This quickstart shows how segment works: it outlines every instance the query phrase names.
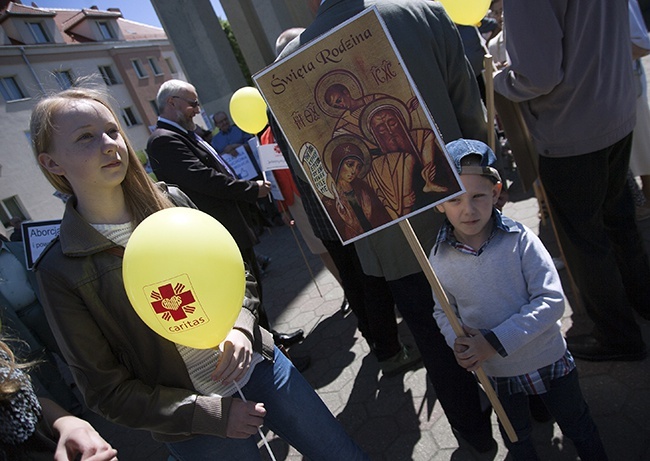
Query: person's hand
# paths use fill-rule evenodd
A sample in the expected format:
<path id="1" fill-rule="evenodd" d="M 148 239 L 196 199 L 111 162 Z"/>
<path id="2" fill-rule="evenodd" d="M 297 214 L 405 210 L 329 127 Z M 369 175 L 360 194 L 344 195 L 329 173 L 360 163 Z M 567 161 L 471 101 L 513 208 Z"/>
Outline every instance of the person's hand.
<path id="1" fill-rule="evenodd" d="M 232 156 L 232 157 L 236 157 L 240 154 L 239 153 L 236 149 L 242 145 L 243 144 L 228 144 L 224 149 L 224 153 L 226 153 Z"/>
<path id="2" fill-rule="evenodd" d="M 53 429 L 60 434 L 56 450 L 54 456 L 54 461 L 71 461 L 79 459 L 83 461 L 117 461 L 117 451 L 97 433 L 91 425 L 86 421 L 71 415 L 58 418 L 53 425 Z M 80 459 L 77 455 L 81 455 Z"/>
<path id="3" fill-rule="evenodd" d="M 283 211 L 281 214 L 282 219 L 285 224 L 286 225 L 292 227 L 295 225 L 295 221 L 291 218 L 291 216 L 287 211 Z"/>
<path id="4" fill-rule="evenodd" d="M 417 97 L 412 97 L 407 103 L 407 107 L 409 112 L 412 112 L 416 110 L 419 106 L 419 99 L 418 101 Z"/>
<path id="5" fill-rule="evenodd" d="M 268 181 L 261 180 L 257 180 L 258 188 L 259 186 L 258 193 L 258 198 L 262 198 L 267 197 L 271 190 L 271 183 Z"/>
<path id="6" fill-rule="evenodd" d="M 221 352 L 217 365 L 211 375 L 211 378 L 216 381 L 220 381 L 228 385 L 234 381 L 238 381 L 244 377 L 250 366 L 253 350 L 251 341 L 243 332 L 233 328 L 219 347 Z"/>
<path id="7" fill-rule="evenodd" d="M 416 199 L 416 195 L 414 191 L 412 191 L 412 192 L 405 196 L 404 195 L 403 202 L 403 206 L 405 209 L 409 209 L 413 207 L 415 205 Z"/>
<path id="8" fill-rule="evenodd" d="M 226 437 L 232 438 L 245 439 L 258 432 L 258 428 L 262 426 L 266 414 L 266 410 L 263 403 L 245 402 L 237 398 L 233 398 L 228 417 Z"/>
<path id="9" fill-rule="evenodd" d="M 482 362 L 488 359 L 498 352 L 496 351 L 485 338 L 478 329 L 470 328 L 464 325 L 463 328 L 468 336 L 462 337 L 457 337 L 454 344 L 454 353 L 458 364 L 469 371 L 475 371 L 480 367 Z"/>
<path id="10" fill-rule="evenodd" d="M 340 200 L 337 200 L 336 205 L 337 212 L 343 221 L 348 225 L 354 228 L 357 221 L 356 217 L 353 213 L 348 207 L 347 205 Z"/>

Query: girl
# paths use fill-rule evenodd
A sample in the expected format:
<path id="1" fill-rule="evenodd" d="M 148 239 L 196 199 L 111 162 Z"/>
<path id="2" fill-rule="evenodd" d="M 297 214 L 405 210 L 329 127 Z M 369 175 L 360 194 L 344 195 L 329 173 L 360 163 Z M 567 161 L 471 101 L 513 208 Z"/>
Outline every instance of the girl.
<path id="1" fill-rule="evenodd" d="M 151 182 L 125 137 L 115 114 L 101 95 L 91 90 L 76 88 L 42 100 L 34 109 L 30 126 L 34 150 L 43 173 L 56 189 L 71 196 L 67 203 L 58 238 L 41 257 L 36 269 L 48 319 L 88 406 L 111 421 L 131 427 L 150 430 L 154 438 L 165 442 L 171 453 L 180 460 L 224 459 L 261 460 L 255 439 L 251 437 L 263 423 L 312 460 L 363 460 L 368 458 L 348 436 L 314 391 L 290 362 L 273 344 L 272 336 L 257 325 L 255 281 L 247 271 L 247 291 L 238 320 L 220 347 L 221 351 L 192 349 L 172 343 L 157 335 L 142 322 L 130 305 L 123 286 L 121 253 L 135 227 L 151 213 L 172 206 L 194 206 L 177 188 Z M 247 401 L 234 397 L 234 381 L 238 382 Z"/>
<path id="2" fill-rule="evenodd" d="M 76 459 L 78 455 L 89 461 L 117 461 L 117 451 L 97 433 L 88 422 L 70 414 L 52 400 L 37 397 L 26 370 L 35 363 L 17 363 L 12 351 L 4 341 L 0 340 L 0 460 L 40 460 L 53 459 L 57 461 Z"/>

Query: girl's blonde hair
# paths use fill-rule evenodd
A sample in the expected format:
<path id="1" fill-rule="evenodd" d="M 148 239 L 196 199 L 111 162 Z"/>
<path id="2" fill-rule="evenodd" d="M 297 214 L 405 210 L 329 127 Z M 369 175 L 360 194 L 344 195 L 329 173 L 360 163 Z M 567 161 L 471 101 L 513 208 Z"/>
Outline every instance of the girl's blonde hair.
<path id="1" fill-rule="evenodd" d="M 146 172 L 124 132 L 117 116 L 111 107 L 105 94 L 99 90 L 80 87 L 75 87 L 47 97 L 38 102 L 32 112 L 30 123 L 30 130 L 32 146 L 36 157 L 41 153 L 48 153 L 52 146 L 53 135 L 56 129 L 54 122 L 56 115 L 66 110 L 70 102 L 79 101 L 95 101 L 108 109 L 114 118 L 120 133 L 126 144 L 128 159 L 128 168 L 122 186 L 127 207 L 131 215 L 133 222 L 137 225 L 149 215 L 164 208 L 173 207 L 172 203 L 153 182 Z M 74 192 L 68 180 L 63 176 L 53 174 L 46 170 L 39 162 L 39 167 L 50 183 L 59 191 L 65 194 L 75 196 Z"/>
<path id="2" fill-rule="evenodd" d="M 35 362 L 25 363 L 17 363 L 15 357 L 9 346 L 2 340 L 0 340 L 0 369 L 5 370 L 0 376 L 0 401 L 8 399 L 15 393 L 22 388 L 26 380 L 29 380 L 29 376 L 25 373 L 24 375 L 17 375 L 12 371 L 19 369 L 26 369 L 36 364 Z"/>

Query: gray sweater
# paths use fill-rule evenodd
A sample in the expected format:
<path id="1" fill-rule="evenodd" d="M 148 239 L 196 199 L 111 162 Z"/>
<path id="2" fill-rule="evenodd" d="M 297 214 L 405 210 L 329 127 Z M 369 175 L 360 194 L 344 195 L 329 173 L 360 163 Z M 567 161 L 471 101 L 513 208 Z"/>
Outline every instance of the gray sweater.
<path id="1" fill-rule="evenodd" d="M 503 216 L 502 221 L 507 231 L 499 228 L 479 256 L 463 253 L 444 241 L 437 243 L 430 256 L 430 262 L 462 324 L 474 328 L 491 330 L 507 352 L 507 357 L 496 354 L 481 365 L 488 376 L 507 377 L 526 374 L 551 364 L 560 359 L 566 350 L 566 344 L 560 330 L 560 322 L 565 306 L 561 282 L 550 255 L 538 237 L 527 227 Z M 435 305 L 434 316 L 451 348 L 456 337 L 434 293 Z"/>
<path id="2" fill-rule="evenodd" d="M 547 157 L 569 157 L 593 152 L 607 147 L 622 139 L 633 130 L 635 123 L 635 93 L 632 67 L 627 0 L 539 0 L 533 1 L 503 0 L 505 29 L 507 33 L 506 47 L 512 63 L 494 76 L 494 89 L 508 99 L 518 102 L 538 153 Z"/>

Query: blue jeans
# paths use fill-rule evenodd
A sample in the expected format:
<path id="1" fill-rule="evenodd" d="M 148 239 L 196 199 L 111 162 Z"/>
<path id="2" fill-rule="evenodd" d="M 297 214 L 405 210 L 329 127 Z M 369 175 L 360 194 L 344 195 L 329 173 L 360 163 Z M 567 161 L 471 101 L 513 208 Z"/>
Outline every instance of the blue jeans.
<path id="1" fill-rule="evenodd" d="M 282 352 L 275 348 L 274 362 L 267 360 L 257 364 L 248 384 L 242 388 L 242 392 L 248 401 L 263 402 L 267 412 L 264 425 L 298 450 L 304 456 L 313 461 L 365 460 L 369 459 L 349 436 L 310 385 L 295 368 Z M 220 460 L 225 461 L 236 460 L 249 461 L 262 459 L 254 436 L 244 439 L 224 438 L 206 435 L 198 435 L 190 440 L 166 444 L 170 453 L 180 461 Z"/>
<path id="2" fill-rule="evenodd" d="M 554 418 L 565 436 L 572 440 L 582 461 L 603 461 L 608 459 L 596 426 L 592 418 L 579 386 L 577 368 L 567 375 L 551 381 L 550 389 L 545 394 L 538 394 Z M 539 460 L 530 437 L 532 428 L 528 403 L 528 397 L 524 392 L 511 395 L 506 392 L 499 392 L 499 399 L 519 439 L 515 444 L 511 443 L 502 426 L 500 427 L 505 444 L 513 458 L 518 461 Z"/>

